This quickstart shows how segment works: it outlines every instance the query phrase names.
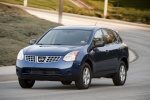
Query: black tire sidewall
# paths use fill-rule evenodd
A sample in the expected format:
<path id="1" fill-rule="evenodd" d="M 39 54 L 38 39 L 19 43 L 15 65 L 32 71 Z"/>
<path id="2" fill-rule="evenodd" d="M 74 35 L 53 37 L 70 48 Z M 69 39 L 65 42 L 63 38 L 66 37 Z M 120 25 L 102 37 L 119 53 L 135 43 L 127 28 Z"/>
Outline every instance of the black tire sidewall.
<path id="1" fill-rule="evenodd" d="M 117 72 L 114 76 L 113 78 L 113 82 L 116 86 L 120 86 L 125 84 L 127 76 L 127 69 L 125 63 L 122 61 L 121 61 Z M 125 67 L 125 77 L 124 81 L 121 81 L 120 74 L 120 69 L 122 65 Z"/>
<path id="2" fill-rule="evenodd" d="M 90 65 L 88 63 L 84 63 L 81 67 L 80 74 L 80 78 L 76 81 L 75 82 L 78 89 L 88 89 L 91 83 L 91 77 L 92 77 Z M 88 68 L 90 72 L 90 81 L 88 85 L 85 85 L 83 79 L 83 72 L 85 68 Z"/>
<path id="3" fill-rule="evenodd" d="M 36 80 L 30 80 L 18 78 L 19 83 L 22 88 L 30 88 L 34 85 L 35 81 Z M 28 82 L 29 81 L 31 82 Z"/>

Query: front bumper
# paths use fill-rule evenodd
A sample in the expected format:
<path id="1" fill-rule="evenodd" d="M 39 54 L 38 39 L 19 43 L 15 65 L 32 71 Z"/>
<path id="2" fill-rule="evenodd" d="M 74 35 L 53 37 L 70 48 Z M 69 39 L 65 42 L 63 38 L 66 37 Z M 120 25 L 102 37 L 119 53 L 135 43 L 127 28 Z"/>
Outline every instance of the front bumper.
<path id="1" fill-rule="evenodd" d="M 37 80 L 41 80 L 58 81 L 73 81 L 77 80 L 80 76 L 80 74 L 79 74 L 81 66 L 80 63 L 76 62 L 66 62 L 62 61 L 55 63 L 44 63 L 46 64 L 42 63 L 43 64 L 37 63 L 30 63 L 23 61 L 21 61 L 17 60 L 16 67 L 16 73 L 19 78 L 26 79 Z"/>
<path id="2" fill-rule="evenodd" d="M 18 77 L 24 79 L 38 80 L 42 80 L 57 81 L 66 81 L 64 80 L 69 81 L 74 81 L 78 79 L 79 78 L 79 74 L 78 72 L 80 71 L 74 71 L 69 68 L 67 69 L 61 69 L 45 68 L 31 68 L 25 67 L 27 68 L 22 68 L 16 67 L 16 73 Z"/>

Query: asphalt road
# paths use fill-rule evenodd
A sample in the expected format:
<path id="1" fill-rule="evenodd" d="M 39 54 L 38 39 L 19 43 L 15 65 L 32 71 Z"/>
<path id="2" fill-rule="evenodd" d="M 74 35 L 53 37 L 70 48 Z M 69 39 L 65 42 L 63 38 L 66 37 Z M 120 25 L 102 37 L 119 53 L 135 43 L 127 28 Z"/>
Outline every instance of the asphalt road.
<path id="1" fill-rule="evenodd" d="M 137 55 L 137 59 L 134 62 L 130 63 L 130 67 L 128 73 L 126 84 L 123 86 L 114 86 L 111 79 L 103 79 L 105 78 L 97 79 L 93 79 L 90 88 L 86 90 L 77 90 L 73 82 L 70 86 L 65 86 L 60 83 L 61 82 L 37 81 L 35 84 L 32 89 L 23 89 L 21 88 L 16 80 L 6 81 L 0 82 L 0 100 L 54 100 L 111 100 L 150 100 L 150 27 L 146 25 L 138 25 L 129 23 L 125 23 L 101 20 L 102 19 L 96 20 L 97 19 L 86 18 L 74 16 L 65 15 L 63 20 L 63 24 L 68 25 L 80 25 L 80 23 L 86 25 L 92 24 L 96 21 L 97 21 L 97 25 L 109 27 L 119 31 L 119 32 L 125 43 L 127 43 L 130 49 L 134 51 Z M 24 9 L 27 11 L 41 18 L 43 18 L 49 20 L 56 21 L 54 20 L 58 18 L 53 18 L 53 16 L 58 16 L 54 13 L 49 14 L 47 11 L 44 12 L 32 9 Z M 2 77 L 5 78 L 5 76 Z M 42 17 L 39 16 L 44 16 Z"/>

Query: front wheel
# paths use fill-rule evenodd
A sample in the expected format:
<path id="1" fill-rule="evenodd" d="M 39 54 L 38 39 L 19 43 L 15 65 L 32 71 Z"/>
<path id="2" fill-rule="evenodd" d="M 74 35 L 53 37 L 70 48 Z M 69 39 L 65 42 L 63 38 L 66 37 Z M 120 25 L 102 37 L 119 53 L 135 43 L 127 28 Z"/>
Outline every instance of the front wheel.
<path id="1" fill-rule="evenodd" d="M 18 78 L 19 83 L 22 88 L 32 88 L 33 84 L 34 86 L 35 80 L 30 80 Z"/>
<path id="2" fill-rule="evenodd" d="M 83 63 L 80 74 L 80 78 L 79 79 L 75 81 L 76 87 L 79 89 L 88 89 L 91 83 L 91 69 L 88 63 L 85 63 L 84 65 Z"/>
<path id="3" fill-rule="evenodd" d="M 126 81 L 127 73 L 126 66 L 124 62 L 121 62 L 120 65 L 118 72 L 116 73 L 112 79 L 113 79 L 113 81 L 114 85 L 119 86 L 124 85 Z"/>

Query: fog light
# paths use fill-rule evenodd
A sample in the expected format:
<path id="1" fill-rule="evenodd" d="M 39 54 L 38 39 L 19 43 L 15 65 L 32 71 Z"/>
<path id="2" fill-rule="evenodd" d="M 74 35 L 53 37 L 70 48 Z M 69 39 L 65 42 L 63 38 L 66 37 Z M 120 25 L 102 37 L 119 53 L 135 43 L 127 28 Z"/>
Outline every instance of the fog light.
<path id="1" fill-rule="evenodd" d="M 67 71 L 68 76 L 69 75 L 72 75 L 72 72 L 71 71 Z"/>

